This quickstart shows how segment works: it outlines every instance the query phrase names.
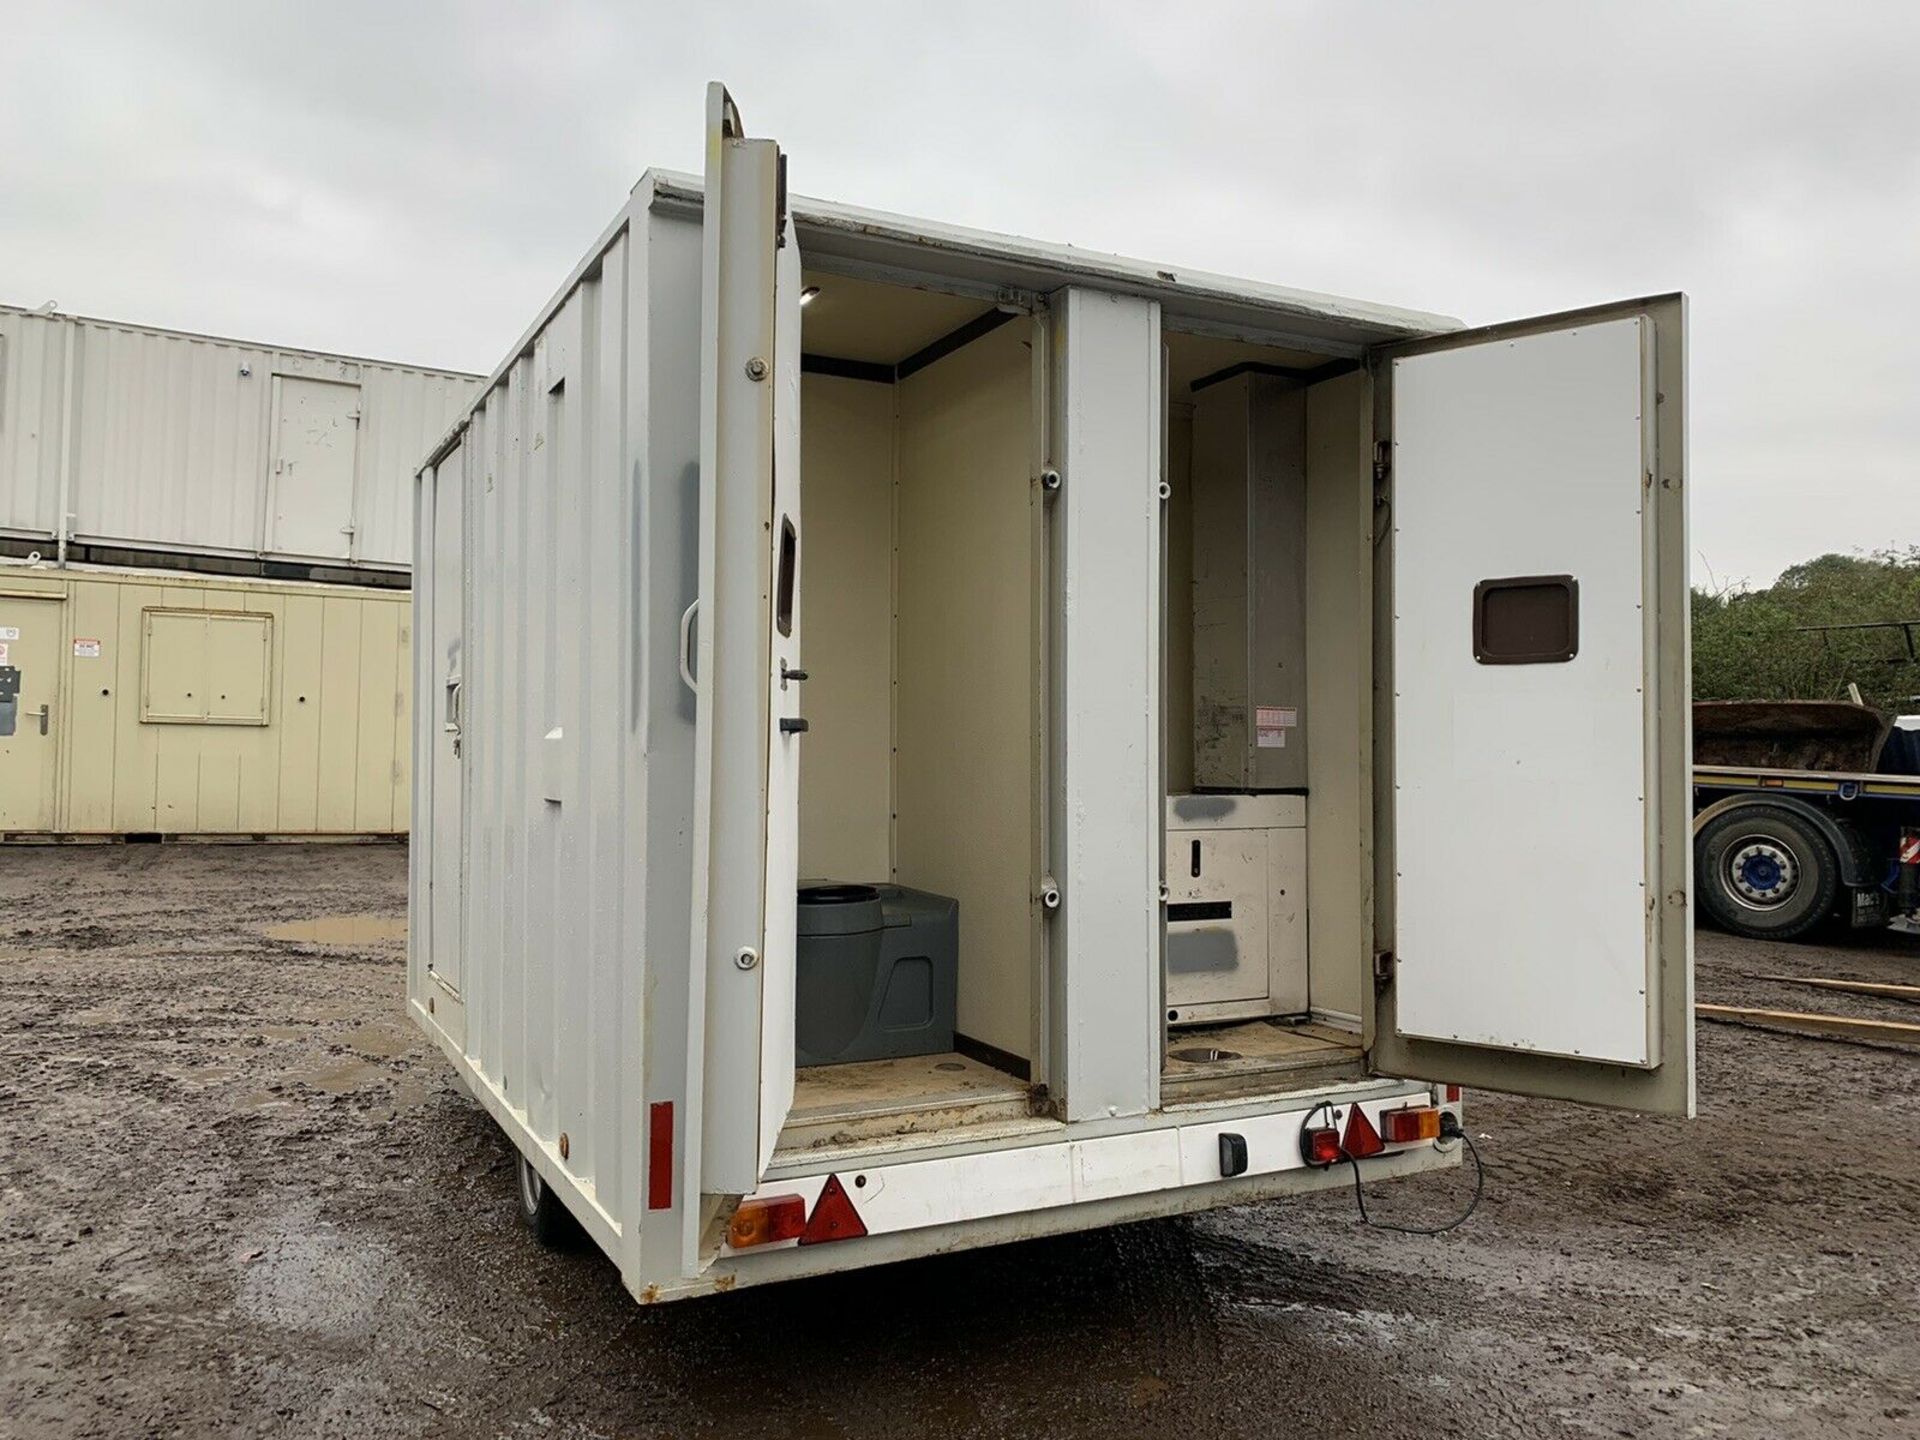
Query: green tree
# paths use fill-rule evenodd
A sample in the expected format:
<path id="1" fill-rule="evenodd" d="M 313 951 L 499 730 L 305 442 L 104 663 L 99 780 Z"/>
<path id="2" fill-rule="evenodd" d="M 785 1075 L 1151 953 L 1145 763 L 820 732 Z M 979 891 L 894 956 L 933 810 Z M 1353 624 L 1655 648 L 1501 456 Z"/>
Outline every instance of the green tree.
<path id="1" fill-rule="evenodd" d="M 1890 714 L 1920 709 L 1911 699 L 1920 694 L 1920 665 L 1908 656 L 1906 636 L 1898 629 L 1809 633 L 1805 627 L 1920 620 L 1920 545 L 1862 555 L 1825 554 L 1787 569 L 1771 587 L 1693 591 L 1693 686 L 1696 699 L 1845 699 L 1849 681 L 1858 685 L 1867 701 Z"/>

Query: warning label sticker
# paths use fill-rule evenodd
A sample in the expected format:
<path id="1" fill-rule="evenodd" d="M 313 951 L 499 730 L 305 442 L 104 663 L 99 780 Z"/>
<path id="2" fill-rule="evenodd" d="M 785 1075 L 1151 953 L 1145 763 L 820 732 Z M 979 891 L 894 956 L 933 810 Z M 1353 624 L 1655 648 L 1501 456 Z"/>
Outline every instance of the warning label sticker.
<path id="1" fill-rule="evenodd" d="M 1288 706 L 1257 706 L 1256 711 L 1256 729 L 1282 729 L 1296 726 L 1298 722 L 1297 708 Z"/>
<path id="2" fill-rule="evenodd" d="M 72 653 L 75 658 L 99 658 L 101 654 L 101 641 L 96 638 L 84 638 L 76 637 L 73 641 L 73 648 Z"/>
<path id="3" fill-rule="evenodd" d="M 1287 731 L 1285 728 L 1263 726 L 1256 729 L 1256 748 L 1285 748 Z"/>
<path id="4" fill-rule="evenodd" d="M 8 643 L 4 641 L 0 641 L 0 665 L 5 665 L 9 663 L 9 647 Z"/>
<path id="5" fill-rule="evenodd" d="M 19 627 L 12 626 L 0 626 L 0 640 L 7 641 L 19 640 L 20 636 Z"/>

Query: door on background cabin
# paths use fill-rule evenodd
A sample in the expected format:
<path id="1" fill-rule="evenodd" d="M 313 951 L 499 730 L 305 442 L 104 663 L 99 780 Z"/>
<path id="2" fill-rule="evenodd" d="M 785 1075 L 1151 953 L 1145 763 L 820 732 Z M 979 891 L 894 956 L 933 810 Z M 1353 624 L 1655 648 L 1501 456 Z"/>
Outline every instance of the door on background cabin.
<path id="1" fill-rule="evenodd" d="M 1392 871 L 1381 876 L 1387 969 L 1376 1015 L 1374 1065 L 1389 1074 L 1670 1114 L 1693 1112 L 1693 1044 L 1685 435 L 1685 299 L 1671 296 L 1425 339 L 1375 354 L 1376 408 L 1387 438 L 1391 699 L 1380 720 L 1389 738 Z"/>
<path id="2" fill-rule="evenodd" d="M 281 375 L 274 378 L 275 409 L 271 482 L 272 510 L 266 548 L 279 553 L 329 559 L 348 559 L 354 551 L 354 492 L 361 413 L 361 388 L 354 383 Z"/>
<path id="3" fill-rule="evenodd" d="M 686 632 L 699 638 L 684 667 L 696 690 L 693 955 L 706 969 L 705 1059 L 703 1064 L 701 1191 L 737 1195 L 757 1187 L 791 1106 L 794 1080 L 798 779 L 804 718 L 799 658 L 800 477 L 799 473 L 800 259 L 785 205 L 784 157 L 774 141 L 748 138 L 731 98 L 718 83 L 708 88 L 703 234 L 699 593 Z"/>
<path id="4" fill-rule="evenodd" d="M 59 706 L 63 608 L 60 600 L 0 596 L 0 832 L 49 831 L 55 829 L 57 738 L 64 719 Z"/>

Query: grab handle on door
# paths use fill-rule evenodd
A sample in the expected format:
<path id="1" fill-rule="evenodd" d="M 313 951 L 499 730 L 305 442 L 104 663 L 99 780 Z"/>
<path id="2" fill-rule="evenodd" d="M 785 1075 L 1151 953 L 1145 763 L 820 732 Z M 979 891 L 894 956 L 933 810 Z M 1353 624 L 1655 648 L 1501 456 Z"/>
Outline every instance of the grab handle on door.
<path id="1" fill-rule="evenodd" d="M 692 630 L 696 613 L 700 603 L 697 597 L 683 612 L 680 620 L 679 639 L 679 672 L 684 684 L 696 696 L 699 692 L 698 683 L 692 671 Z"/>
<path id="2" fill-rule="evenodd" d="M 38 717 L 40 735 L 45 736 L 49 734 L 50 709 L 49 704 L 43 703 L 40 708 Z"/>
<path id="3" fill-rule="evenodd" d="M 452 749 L 456 757 L 461 754 L 463 742 L 463 676 L 450 674 L 445 683 L 445 708 L 442 731 L 452 736 Z"/>

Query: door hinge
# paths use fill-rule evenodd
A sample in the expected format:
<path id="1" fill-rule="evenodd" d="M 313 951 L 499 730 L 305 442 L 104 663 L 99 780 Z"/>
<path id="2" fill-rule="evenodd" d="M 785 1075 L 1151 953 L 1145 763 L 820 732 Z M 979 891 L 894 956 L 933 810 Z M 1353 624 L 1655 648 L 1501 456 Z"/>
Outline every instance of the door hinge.
<path id="1" fill-rule="evenodd" d="M 1392 951 L 1380 951 L 1375 953 L 1373 961 L 1374 982 L 1377 989 L 1384 989 L 1392 984 L 1395 976 L 1396 957 Z"/>
<path id="2" fill-rule="evenodd" d="M 1391 473 L 1391 440 L 1377 440 L 1374 447 L 1373 478 L 1376 486 L 1384 485 Z"/>

